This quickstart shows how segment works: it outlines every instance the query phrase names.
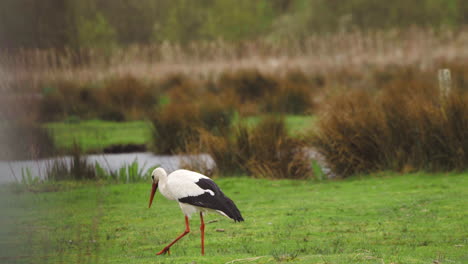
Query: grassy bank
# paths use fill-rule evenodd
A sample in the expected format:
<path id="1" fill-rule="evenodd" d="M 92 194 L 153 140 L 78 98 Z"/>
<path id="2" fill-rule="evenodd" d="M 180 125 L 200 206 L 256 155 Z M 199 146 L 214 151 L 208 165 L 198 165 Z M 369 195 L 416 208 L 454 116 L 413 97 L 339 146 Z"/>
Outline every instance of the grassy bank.
<path id="1" fill-rule="evenodd" d="M 72 148 L 75 141 L 84 151 L 98 151 L 113 145 L 140 144 L 147 144 L 151 139 L 151 123 L 144 121 L 118 122 L 96 120 L 82 121 L 74 123 L 58 122 L 48 123 L 44 126 L 52 133 L 57 148 L 66 150 Z M 306 130 L 311 128 L 316 120 L 315 116 L 310 116 L 288 115 L 285 120 L 290 134 L 298 134 Z M 260 117 L 257 116 L 235 121 L 238 122 L 245 122 L 253 125 L 259 123 Z"/>
<path id="2" fill-rule="evenodd" d="M 118 185 L 85 184 L 55 192 L 34 194 L 27 205 L 31 218 L 25 218 L 19 226 L 27 227 L 27 231 L 20 234 L 25 240 L 25 254 L 20 258 L 9 257 L 4 259 L 9 263 L 16 259 L 20 263 L 238 263 L 271 263 L 291 261 L 297 263 L 462 263 L 467 261 L 466 246 L 466 223 L 468 174 L 436 175 L 417 174 L 407 175 L 388 175 L 384 173 L 378 176 L 355 177 L 341 181 L 314 182 L 281 180 L 275 181 L 244 178 L 228 178 L 216 180 L 221 187 L 237 204 L 247 221 L 235 224 L 219 215 L 208 215 L 207 221 L 218 220 L 206 226 L 206 257 L 200 257 L 198 217 L 194 217 L 191 224 L 192 232 L 172 248 L 171 256 L 154 256 L 157 252 L 180 233 L 184 227 L 183 217 L 176 203 L 168 201 L 158 194 L 152 208 L 147 209 L 150 183 Z M 30 193 L 18 194 L 17 203 L 23 201 Z"/>
<path id="3" fill-rule="evenodd" d="M 146 144 L 150 139 L 150 124 L 144 121 L 119 122 L 96 120 L 89 121 L 83 121 L 75 123 L 56 122 L 46 124 L 46 126 L 52 134 L 57 147 L 60 149 L 71 149 L 75 141 L 84 151 L 99 150 L 113 145 L 134 144 Z"/>

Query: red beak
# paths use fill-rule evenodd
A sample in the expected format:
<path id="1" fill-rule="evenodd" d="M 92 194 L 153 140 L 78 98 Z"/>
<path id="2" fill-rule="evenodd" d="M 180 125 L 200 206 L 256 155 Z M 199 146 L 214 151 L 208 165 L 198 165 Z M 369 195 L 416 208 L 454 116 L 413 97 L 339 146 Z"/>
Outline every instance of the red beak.
<path id="1" fill-rule="evenodd" d="M 153 183 L 152 186 L 152 187 L 149 203 L 149 207 L 147 208 L 150 208 L 152 204 L 154 196 L 155 196 L 155 193 L 157 189 L 158 185 L 157 183 Z"/>

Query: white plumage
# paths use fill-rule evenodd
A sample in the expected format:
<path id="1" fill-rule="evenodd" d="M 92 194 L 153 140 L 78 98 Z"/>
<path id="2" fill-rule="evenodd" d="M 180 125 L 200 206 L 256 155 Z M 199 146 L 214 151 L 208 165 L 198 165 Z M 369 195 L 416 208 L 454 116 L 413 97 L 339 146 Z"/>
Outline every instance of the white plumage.
<path id="1" fill-rule="evenodd" d="M 186 224 L 186 230 L 178 237 L 161 251 L 157 255 L 169 253 L 170 247 L 181 238 L 190 232 L 189 219 L 193 213 L 200 213 L 202 244 L 202 253 L 204 256 L 204 227 L 203 214 L 209 211 L 213 211 L 237 221 L 244 221 L 240 212 L 232 200 L 225 196 L 216 184 L 208 177 L 199 173 L 187 170 L 177 170 L 168 175 L 163 168 L 157 168 L 152 172 L 153 185 L 150 197 L 149 207 L 151 207 L 155 192 L 159 188 L 162 195 L 170 200 L 177 200 L 181 209 L 185 216 Z"/>
<path id="2" fill-rule="evenodd" d="M 209 179 L 208 177 L 196 172 L 191 171 L 187 170 L 177 170 L 172 173 L 168 176 L 163 168 L 156 168 L 152 174 L 154 178 L 153 181 L 159 181 L 159 187 L 161 194 L 165 197 L 170 200 L 177 200 L 189 196 L 198 196 L 203 194 L 207 192 L 214 196 L 214 192 L 210 190 L 204 190 L 194 183 L 202 179 Z"/>

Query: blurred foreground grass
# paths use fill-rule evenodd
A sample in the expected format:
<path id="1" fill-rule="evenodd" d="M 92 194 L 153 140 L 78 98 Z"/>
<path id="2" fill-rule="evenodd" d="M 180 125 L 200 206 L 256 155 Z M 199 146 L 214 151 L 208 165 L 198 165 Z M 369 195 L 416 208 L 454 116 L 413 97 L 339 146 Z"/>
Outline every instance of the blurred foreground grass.
<path id="1" fill-rule="evenodd" d="M 88 121 L 81 121 L 73 123 L 65 122 L 61 122 L 47 123 L 45 126 L 52 134 L 57 147 L 60 149 L 71 149 L 75 141 L 81 147 L 83 151 L 100 151 L 104 148 L 114 145 L 137 144 L 148 144 L 151 140 L 151 123 L 146 121 L 140 121 L 120 122 L 96 120 L 90 120 Z M 299 134 L 306 131 L 311 128 L 316 120 L 316 116 L 310 116 L 290 115 L 285 117 L 286 124 L 289 130 L 293 134 Z M 258 123 L 261 119 L 260 115 L 243 119 L 240 121 L 253 125 Z"/>
<path id="2" fill-rule="evenodd" d="M 177 204 L 157 194 L 152 209 L 147 208 L 150 183 L 107 185 L 92 183 L 69 185 L 60 191 L 34 194 L 28 193 L 16 194 L 16 203 L 28 209 L 28 217 L 16 223 L 25 231 L 14 237 L 23 239 L 22 255 L 18 258 L 11 254 L 3 258 L 4 262 L 33 263 L 271 263 L 283 262 L 306 263 L 466 263 L 468 259 L 467 246 L 468 174 L 421 174 L 399 175 L 383 173 L 375 176 L 355 177 L 341 181 L 326 181 L 322 182 L 281 180 L 276 181 L 245 178 L 241 177 L 216 179 L 219 186 L 236 202 L 246 221 L 242 223 L 234 223 L 224 217 L 212 214 L 208 215 L 206 221 L 216 220 L 206 226 L 206 257 L 200 256 L 199 218 L 194 216 L 191 222 L 192 232 L 173 247 L 169 256 L 154 255 L 184 230 L 184 219 Z"/>

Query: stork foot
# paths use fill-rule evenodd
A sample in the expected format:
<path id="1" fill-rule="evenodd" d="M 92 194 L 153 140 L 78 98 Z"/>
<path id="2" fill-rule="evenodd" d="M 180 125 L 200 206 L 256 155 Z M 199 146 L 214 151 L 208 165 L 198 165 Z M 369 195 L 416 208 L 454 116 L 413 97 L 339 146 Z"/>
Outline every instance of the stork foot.
<path id="1" fill-rule="evenodd" d="M 169 247 L 165 247 L 165 248 L 155 255 L 162 255 L 168 253 L 166 254 L 170 255 L 170 248 Z"/>
<path id="2" fill-rule="evenodd" d="M 157 254 L 157 255 L 161 255 L 167 253 L 170 255 L 170 247 L 174 244 L 180 239 L 190 232 L 189 221 L 189 219 L 186 215 L 185 218 L 186 228 L 184 232 L 180 235 L 172 242 L 168 245 L 162 250 L 158 253 Z"/>

